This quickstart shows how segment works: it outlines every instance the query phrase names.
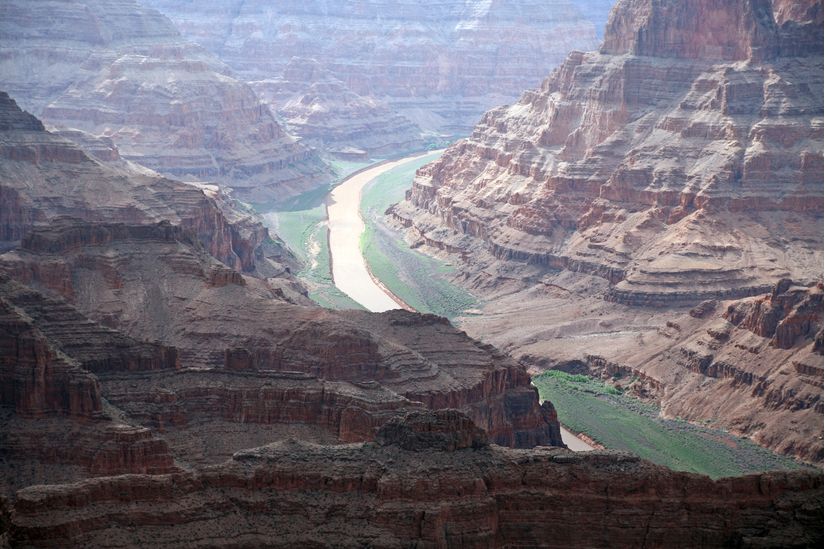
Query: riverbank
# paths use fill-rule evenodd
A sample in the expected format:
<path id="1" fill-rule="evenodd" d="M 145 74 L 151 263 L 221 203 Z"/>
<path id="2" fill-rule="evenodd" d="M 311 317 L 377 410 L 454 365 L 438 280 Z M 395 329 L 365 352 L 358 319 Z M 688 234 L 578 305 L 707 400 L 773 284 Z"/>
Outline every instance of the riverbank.
<path id="1" fill-rule="evenodd" d="M 584 376 L 552 370 L 533 376 L 533 384 L 538 388 L 541 400 L 550 400 L 556 408 L 560 421 L 572 431 L 584 433 L 598 444 L 611 449 L 629 451 L 643 458 L 676 470 L 695 472 L 716 478 L 775 470 L 793 470 L 803 466 L 790 458 L 772 453 L 748 440 L 720 430 L 693 424 L 683 420 L 663 418 L 657 406 L 624 394 L 612 385 Z M 569 445 L 568 440 L 563 436 L 565 443 Z"/>

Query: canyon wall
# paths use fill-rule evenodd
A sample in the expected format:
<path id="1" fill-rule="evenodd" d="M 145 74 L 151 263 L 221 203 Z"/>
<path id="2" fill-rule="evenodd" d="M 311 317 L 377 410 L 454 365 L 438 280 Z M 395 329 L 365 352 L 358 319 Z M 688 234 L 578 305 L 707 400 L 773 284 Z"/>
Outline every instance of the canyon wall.
<path id="1" fill-rule="evenodd" d="M 350 106 L 335 98 L 331 102 L 305 86 L 304 101 L 316 100 L 316 109 L 330 108 L 351 118 L 367 107 L 362 102 L 375 102 L 375 117 L 381 118 L 386 104 L 394 115 L 400 115 L 429 133 L 449 135 L 466 133 L 485 109 L 513 99 L 525 88 L 534 86 L 572 49 L 589 49 L 596 45 L 597 27 L 603 27 L 609 8 L 606 2 L 592 2 L 585 6 L 566 0 L 547 2 L 502 0 L 458 2 L 422 1 L 385 2 L 381 0 L 361 1 L 280 2 L 276 5 L 260 1 L 200 2 L 191 1 L 151 0 L 147 3 L 169 16 L 185 36 L 215 53 L 247 81 L 274 80 L 288 84 L 293 82 L 286 69 L 292 58 L 312 58 L 341 83 L 349 96 L 363 98 Z M 296 114 L 276 100 L 273 106 L 287 121 Z M 385 143 L 389 146 L 400 139 L 384 121 Z M 300 125 L 292 125 L 301 137 L 305 135 Z"/>
<path id="2" fill-rule="evenodd" d="M 97 222 L 116 220 L 128 223 L 156 223 L 164 220 L 182 227 L 214 257 L 229 267 L 261 277 L 279 277 L 298 264 L 290 252 L 271 235 L 254 214 L 238 208 L 235 203 L 214 188 L 194 186 L 160 176 L 121 159 L 119 150 L 110 142 L 76 131 L 70 132 L 74 141 L 45 130 L 41 122 L 21 109 L 5 92 L 0 92 L 0 198 L 0 242 L 4 248 L 20 241 L 35 225 L 66 217 Z M 89 153 L 77 146 L 76 141 L 93 146 Z"/>
<path id="3" fill-rule="evenodd" d="M 167 17 L 132 0 L 95 0 L 91 2 L 29 0 L 18 2 L 8 0 L 0 4 L 0 68 L 3 89 L 51 126 L 77 129 L 114 141 L 123 157 L 160 172 L 187 180 L 217 182 L 245 200 L 264 202 L 282 199 L 329 182 L 331 175 L 316 153 L 289 136 L 247 84 L 235 78 L 231 70 L 212 54 L 182 37 Z"/>
<path id="4" fill-rule="evenodd" d="M 340 158 L 362 160 L 375 156 L 399 156 L 407 151 L 420 150 L 425 146 L 421 128 L 406 118 L 393 112 L 386 102 L 356 94 L 331 72 L 314 59 L 293 57 L 279 77 L 249 82 L 252 87 L 263 101 L 275 109 L 291 133 L 301 136 L 304 142 Z"/>
<path id="5" fill-rule="evenodd" d="M 770 293 L 782 278 L 812 291 L 822 279 L 823 114 L 822 91 L 822 3 L 812 1 L 790 9 L 786 3 L 758 0 L 690 2 L 620 1 L 610 16 L 601 50 L 587 53 L 573 52 L 538 89 L 527 91 L 517 103 L 487 112 L 468 139 L 456 143 L 437 161 L 420 170 L 407 197 L 390 215 L 408 231 L 409 240 L 437 253 L 462 257 L 462 281 L 492 301 L 486 310 L 497 315 L 464 320 L 465 329 L 534 362 L 553 364 L 598 355 L 649 375 L 653 369 L 665 388 L 659 397 L 666 409 L 684 395 L 683 382 L 650 359 L 690 333 L 662 337 L 663 325 L 706 299 L 726 302 Z M 762 398 L 764 388 L 746 391 L 698 372 L 691 382 L 708 402 L 687 415 L 695 419 L 712 419 L 768 445 L 816 462 L 822 459 L 822 438 L 805 439 L 822 428 L 821 404 L 798 407 L 790 395 L 800 389 L 807 402 L 821 401 L 821 387 L 804 383 L 793 361 L 821 369 L 822 354 L 811 346 L 813 334 L 793 328 L 787 340 L 774 346 L 771 335 L 746 347 L 770 347 L 773 362 L 752 361 L 752 352 L 728 357 L 734 366 L 762 379 L 790 380 L 797 389 L 774 392 L 769 404 Z M 712 392 L 720 399 L 735 392 L 738 405 L 712 411 L 707 396 Z M 745 422 L 748 407 L 751 414 L 765 409 L 765 422 Z M 771 415 L 773 404 L 789 412 Z M 821 327 L 821 314 L 811 322 Z"/>

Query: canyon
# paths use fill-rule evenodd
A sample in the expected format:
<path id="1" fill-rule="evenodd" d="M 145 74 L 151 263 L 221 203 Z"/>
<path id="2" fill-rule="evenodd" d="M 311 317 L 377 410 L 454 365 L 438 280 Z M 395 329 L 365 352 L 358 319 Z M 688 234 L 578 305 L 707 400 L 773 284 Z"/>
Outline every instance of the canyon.
<path id="1" fill-rule="evenodd" d="M 0 5 L 0 71 L 3 89 L 52 128 L 78 130 L 114 142 L 123 158 L 180 179 L 218 183 L 246 201 L 261 202 L 281 200 L 331 182 L 331 171 L 315 151 L 288 134 L 248 84 L 236 78 L 228 67 L 208 51 L 183 38 L 168 18 L 134 0 L 54 1 L 3 1 Z"/>
<path id="2" fill-rule="evenodd" d="M 403 411 L 450 408 L 462 410 L 498 444 L 519 447 L 562 443 L 554 410 L 549 402 L 541 405 L 525 369 L 493 348 L 473 341 L 442 318 L 399 311 L 378 315 L 356 311 L 336 312 L 313 306 L 291 271 L 295 260 L 250 214 L 245 217 L 217 191 L 167 179 L 131 165 L 95 160 L 72 142 L 47 130 L 5 94 L 0 95 L 0 196 L 4 197 L 1 215 L 4 237 L 0 261 L 3 349 L 3 496 L 29 484 L 64 482 L 101 474 L 162 472 L 223 461 L 235 452 L 291 436 L 330 444 L 373 440 L 376 428 Z"/>
<path id="3" fill-rule="evenodd" d="M 486 109 L 511 100 L 528 87 L 535 86 L 571 49 L 588 49 L 596 46 L 596 36 L 604 25 L 610 5 L 603 1 L 578 2 L 555 0 L 551 2 L 503 0 L 462 2 L 418 1 L 388 2 L 381 0 L 360 1 L 280 2 L 276 5 L 261 1 L 202 2 L 169 0 L 148 0 L 148 4 L 170 17 L 185 36 L 217 55 L 244 79 L 250 82 L 296 134 L 306 139 L 332 141 L 332 151 L 345 154 L 379 155 L 399 144 L 394 153 L 405 152 L 415 131 L 427 141 L 466 133 Z"/>
<path id="4" fill-rule="evenodd" d="M 606 0 L 338 1 L 0 0 L 0 548 L 35 547 L 819 547 L 823 545 L 822 0 L 620 0 L 613 10 Z M 336 254 L 335 235 L 343 230 L 361 276 L 382 287 L 361 258 L 361 190 L 381 172 L 427 156 L 420 152 L 472 127 L 472 133 L 417 172 L 411 190 L 383 216 L 413 246 L 458 267 L 454 280 L 485 300 L 455 325 L 442 316 L 401 309 L 385 293 L 370 310 L 324 309 L 311 300 L 300 255 L 265 225 L 259 210 L 323 200 L 334 283 L 353 274 Z M 723 429 L 805 463 L 796 469 L 716 479 L 670 469 L 610 448 L 575 452 L 565 446 L 555 405 L 541 399 L 530 375 L 549 369 L 596 377 L 672 416 Z M 356 171 L 371 156 L 412 156 Z M 340 170 L 355 173 L 323 197 Z M 481 113 L 540 83 L 514 103 Z"/>
<path id="5" fill-rule="evenodd" d="M 624 0 L 613 9 L 600 50 L 587 53 L 573 52 L 538 89 L 527 91 L 517 103 L 487 112 L 468 138 L 450 147 L 440 160 L 420 169 L 406 199 L 389 214 L 411 243 L 434 254 L 461 260 L 459 281 L 487 299 L 484 314 L 460 319 L 462 329 L 510 352 L 534 371 L 555 367 L 633 383 L 630 390 L 661 405 L 666 415 L 715 424 L 783 453 L 821 464 L 823 456 L 822 351 L 822 192 L 822 3 L 751 0 L 685 3 Z"/>

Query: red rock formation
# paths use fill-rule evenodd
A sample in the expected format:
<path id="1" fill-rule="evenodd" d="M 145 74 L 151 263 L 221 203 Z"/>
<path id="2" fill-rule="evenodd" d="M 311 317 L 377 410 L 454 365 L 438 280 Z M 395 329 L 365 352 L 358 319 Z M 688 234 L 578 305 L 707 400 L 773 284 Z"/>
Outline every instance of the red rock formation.
<path id="1" fill-rule="evenodd" d="M 273 256 L 278 247 L 253 217 L 210 188 L 196 188 L 140 171 L 113 155 L 92 158 L 72 143 L 47 131 L 6 96 L 0 94 L 0 145 L 8 153 L 0 168 L 0 188 L 7 200 L 0 209 L 0 222 L 6 238 L 0 258 L 0 270 L 26 287 L 0 274 L 0 444 L 3 497 L 31 484 L 69 482 L 101 474 L 167 473 L 176 469 L 175 462 L 193 467 L 220 462 L 240 450 L 291 437 L 331 444 L 372 440 L 379 426 L 405 411 L 451 406 L 466 410 L 497 442 L 518 446 L 561 443 L 557 417 L 547 405 L 542 407 L 522 367 L 452 328 L 444 319 L 399 312 L 378 315 L 332 312 L 289 303 L 302 297 L 290 289 L 289 257 Z M 275 269 L 273 259 L 285 264 L 279 280 L 262 278 Z"/>
<path id="2" fill-rule="evenodd" d="M 822 478 L 820 473 L 777 473 L 714 481 L 696 475 L 673 472 L 625 455 L 600 451 L 578 456 L 561 449 L 514 450 L 486 445 L 479 430 L 468 419 L 450 411 L 412 415 L 384 426 L 379 435 L 380 443 L 331 447 L 288 441 L 236 454 L 229 462 L 196 472 L 154 476 L 132 475 L 90 480 L 73 484 L 27 488 L 17 493 L 8 532 L 11 543 L 36 547 L 83 544 L 103 547 L 139 544 L 157 546 L 234 544 L 287 546 L 324 545 L 508 547 L 514 546 L 575 547 L 819 546 L 822 542 Z"/>
<path id="3" fill-rule="evenodd" d="M 88 373 L 50 348 L 45 339 L 32 328 L 10 304 L 3 300 L 0 304 L 3 325 L 2 342 L 2 395 L 0 405 L 14 409 L 15 413 L 27 417 L 42 417 L 54 414 L 90 418 L 103 413 L 99 387 L 96 379 Z"/>
<path id="4" fill-rule="evenodd" d="M 240 210 L 224 195 L 213 193 L 213 200 L 201 189 L 152 174 L 143 173 L 131 166 L 115 162 L 104 164 L 95 161 L 72 142 L 46 131 L 38 120 L 20 109 L 7 94 L 0 92 L 0 157 L 5 159 L 0 166 L 0 240 L 19 241 L 34 224 L 65 216 L 94 221 L 149 222 L 169 221 L 188 231 L 212 255 L 230 267 L 261 276 L 274 276 L 278 271 L 272 264 L 294 265 L 294 259 L 271 239 L 267 230 L 254 216 Z M 57 283 L 65 285 L 68 281 L 63 277 Z M 78 179 L 85 183 L 79 188 L 76 184 Z"/>
<path id="5" fill-rule="evenodd" d="M 226 201 L 218 202 L 199 189 L 141 173 L 116 161 L 100 163 L 55 135 L 30 127 L 0 132 L 3 141 L 11 150 L 36 141 L 75 151 L 85 160 L 70 184 L 66 162 L 46 159 L 4 163 L 1 184 L 16 191 L 31 210 L 33 223 L 13 226 L 22 238 L 0 255 L 0 270 L 28 286 L 24 288 L 9 281 L 0 285 L 5 300 L 37 329 L 57 357 L 65 357 L 80 377 L 93 383 L 98 412 L 126 424 L 113 430 L 105 416 L 100 426 L 74 438 L 106 448 L 113 435 L 131 429 L 132 436 L 119 436 L 122 459 L 96 458 L 66 441 L 59 452 L 38 458 L 45 470 L 16 478 L 13 487 L 29 482 L 70 480 L 98 472 L 162 471 L 173 455 L 181 464 L 198 465 L 219 462 L 240 450 L 292 436 L 327 443 L 371 440 L 380 426 L 395 415 L 413 409 L 460 408 L 498 443 L 522 447 L 561 443 L 558 421 L 551 406 L 541 406 L 523 368 L 490 347 L 478 344 L 440 318 L 397 311 L 375 316 L 364 312 L 334 312 L 290 303 L 285 293 L 270 280 L 242 275 L 245 255 L 236 253 L 235 238 L 254 242 L 265 237 Z M 6 444 L 18 456 L 44 442 L 43 434 L 31 424 L 21 424 L 17 437 Z M 26 380 L 33 367 L 20 363 L 12 350 L 6 349 L 10 376 Z M 18 400 L 37 398 L 38 388 L 15 382 L 19 389 L 3 403 L 12 410 Z M 26 117 L 7 100 L 8 128 Z M 64 200 L 53 201 L 53 192 L 71 184 L 74 192 Z M 255 256 L 255 274 L 260 273 L 258 252 L 252 244 L 244 253 Z M 21 185 L 18 173 L 30 174 L 29 185 Z M 20 423 L 22 413 L 10 416 L 8 421 Z M 220 263 L 228 255 L 236 261 Z"/>
<path id="6" fill-rule="evenodd" d="M 712 297 L 731 298 L 761 293 L 777 280 L 776 264 L 800 278 L 816 278 L 819 261 L 782 262 L 774 246 L 765 246 L 765 230 L 801 253 L 819 252 L 822 187 L 821 96 L 811 91 L 822 84 L 820 49 L 797 50 L 821 33 L 812 23 L 776 25 L 768 1 L 735 2 L 672 3 L 623 2 L 613 14 L 600 53 L 573 53 L 539 90 L 526 93 L 518 104 L 487 113 L 469 140 L 459 143 L 417 177 L 407 203 L 396 209 L 395 216 L 414 226 L 422 238 L 473 251 L 476 256 L 603 276 L 614 285 L 609 298 L 621 303 L 660 306 Z M 790 229 L 781 237 L 772 229 L 783 224 Z M 453 236 L 436 230 L 445 225 L 454 230 Z"/>
<path id="7" fill-rule="evenodd" d="M 112 419 L 106 409 L 98 379 L 88 370 L 113 371 L 124 368 L 153 368 L 161 350 L 136 342 L 88 321 L 61 301 L 47 298 L 0 276 L 0 452 L 4 456 L 1 489 L 3 495 L 30 484 L 76 480 L 93 475 L 132 473 L 166 473 L 175 469 L 167 444 L 148 429 L 134 426 Z"/>
<path id="8" fill-rule="evenodd" d="M 538 363 L 559 364 L 595 357 L 646 380 L 645 390 L 656 394 L 667 413 L 697 420 L 712 420 L 776 449 L 814 461 L 821 461 L 821 388 L 799 372 L 821 369 L 822 357 L 810 352 L 819 325 L 817 296 L 804 297 L 806 289 L 756 305 L 729 302 L 770 292 L 779 280 L 789 278 L 809 288 L 822 278 L 822 2 L 805 2 L 792 8 L 786 2 L 765 0 L 623 1 L 613 10 L 600 51 L 572 54 L 537 90 L 527 91 L 516 104 L 487 112 L 470 137 L 451 147 L 439 160 L 420 170 L 406 199 L 390 212 L 414 243 L 439 254 L 459 255 L 463 281 L 487 298 L 489 314 L 463 319 L 463 329 Z M 731 331 L 712 303 L 726 301 L 750 320 L 735 320 L 773 341 Z M 696 307 L 693 317 L 682 317 L 688 307 Z"/>
<path id="9" fill-rule="evenodd" d="M 791 280 L 783 279 L 776 286 L 770 295 L 763 299 L 731 305 L 724 317 L 733 324 L 749 330 L 762 337 L 770 338 L 773 346 L 784 349 L 789 349 L 795 346 L 799 338 L 803 338 L 810 342 L 822 330 L 823 314 L 822 283 L 812 288 L 794 286 Z"/>
<path id="10" fill-rule="evenodd" d="M 12 272 L 36 273 L 32 265 L 62 263 L 77 287 L 85 289 L 69 297 L 83 313 L 134 338 L 148 339 L 175 350 L 173 355 L 189 373 L 143 376 L 138 387 L 163 386 L 162 398 L 145 389 L 125 389 L 118 376 L 102 378 L 107 399 L 148 427 L 183 429 L 182 438 L 195 436 L 207 419 L 242 424 L 299 424 L 316 427 L 323 436 L 345 441 L 371 439 L 375 429 L 395 410 L 417 407 L 463 409 L 498 443 L 522 447 L 561 442 L 554 411 L 539 407 L 537 395 L 523 369 L 493 349 L 473 342 L 442 319 L 397 311 L 380 315 L 351 312 L 345 314 L 289 305 L 275 298 L 264 281 L 232 274 L 233 283 L 217 284 L 228 271 L 194 249 L 182 230 L 167 224 L 130 227 L 115 224 L 90 226 L 74 223 L 33 230 L 21 249 L 0 257 Z M 49 286 L 32 276 L 28 284 Z M 165 291 L 160 293 L 154 280 L 163 280 Z M 126 366 L 109 371 L 135 370 Z M 271 385 L 262 391 L 261 382 Z"/>

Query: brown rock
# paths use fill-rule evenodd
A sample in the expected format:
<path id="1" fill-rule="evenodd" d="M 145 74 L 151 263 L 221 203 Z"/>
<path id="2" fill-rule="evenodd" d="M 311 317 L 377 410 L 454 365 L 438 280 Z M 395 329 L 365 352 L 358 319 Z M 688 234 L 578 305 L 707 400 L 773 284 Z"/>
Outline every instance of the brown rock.
<path id="1" fill-rule="evenodd" d="M 389 214 L 423 250 L 460 259 L 461 280 L 488 301 L 484 313 L 460 320 L 466 332 L 541 364 L 583 363 L 596 376 L 624 370 L 645 381 L 636 393 L 659 401 L 668 415 L 715 423 L 772 448 L 816 463 L 822 460 L 822 393 L 819 381 L 805 373 L 821 366 L 816 335 L 822 325 L 816 284 L 822 278 L 822 93 L 822 9 L 822 2 L 743 0 L 654 1 L 622 0 L 613 11 L 599 52 L 572 52 L 539 89 L 526 92 L 517 103 L 487 112 L 469 137 L 450 147 L 440 160 L 420 169 L 406 198 Z M 783 279 L 794 280 L 799 287 L 762 300 Z M 737 330 L 717 313 L 731 306 L 730 321 L 747 329 Z"/>
<path id="2" fill-rule="evenodd" d="M 396 445 L 405 450 L 418 452 L 440 450 L 449 452 L 467 448 L 482 448 L 488 445 L 486 434 L 480 429 L 465 415 L 455 410 L 438 410 L 440 411 L 413 412 L 389 421 L 380 428 L 376 436 L 376 442 L 382 446 Z"/>
<path id="3" fill-rule="evenodd" d="M 28 488 L 17 492 L 8 533 L 11 543 L 37 547 L 77 543 L 104 547 L 140 544 L 161 547 L 189 544 L 242 543 L 252 545 L 420 546 L 507 547 L 515 545 L 553 547 L 650 546 L 654 547 L 739 546 L 818 546 L 822 541 L 822 475 L 810 472 L 776 473 L 715 481 L 697 475 L 673 472 L 622 453 L 599 452 L 577 455 L 561 449 L 518 450 L 474 444 L 469 419 L 444 411 L 407 416 L 410 425 L 394 421 L 381 430 L 389 439 L 385 445 L 363 444 L 332 447 L 289 441 L 239 453 L 228 462 L 196 472 L 151 476 L 133 475 L 90 480 L 72 484 Z M 433 451 L 432 445 L 451 451 Z"/>

